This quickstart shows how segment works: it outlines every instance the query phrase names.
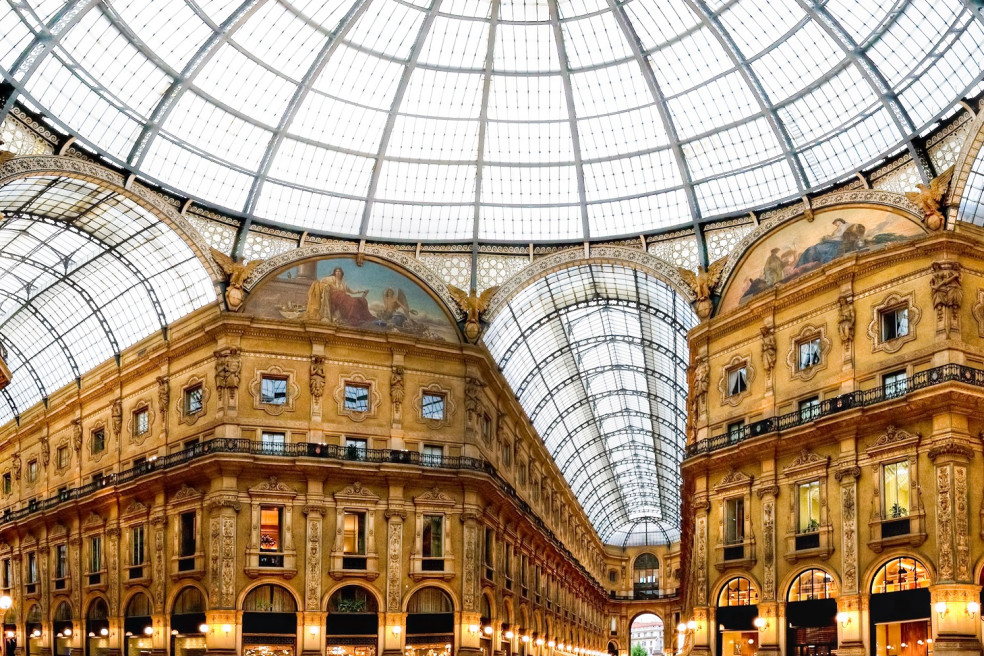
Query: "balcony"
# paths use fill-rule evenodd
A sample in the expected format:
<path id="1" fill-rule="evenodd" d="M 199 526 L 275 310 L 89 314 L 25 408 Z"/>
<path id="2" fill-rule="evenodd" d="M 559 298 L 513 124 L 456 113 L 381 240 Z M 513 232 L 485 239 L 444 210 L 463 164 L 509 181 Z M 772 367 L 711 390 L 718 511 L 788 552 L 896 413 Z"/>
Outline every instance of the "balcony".
<path id="1" fill-rule="evenodd" d="M 688 445 L 685 458 L 689 458 L 723 449 L 753 438 L 794 428 L 850 409 L 866 407 L 901 398 L 913 392 L 950 382 L 959 382 L 984 389 L 984 370 L 955 364 L 948 364 L 918 372 L 906 380 L 905 390 L 894 387 L 887 389 L 883 386 L 868 390 L 859 390 L 821 401 L 818 406 L 812 406 L 807 414 L 799 410 L 754 422 Z"/>

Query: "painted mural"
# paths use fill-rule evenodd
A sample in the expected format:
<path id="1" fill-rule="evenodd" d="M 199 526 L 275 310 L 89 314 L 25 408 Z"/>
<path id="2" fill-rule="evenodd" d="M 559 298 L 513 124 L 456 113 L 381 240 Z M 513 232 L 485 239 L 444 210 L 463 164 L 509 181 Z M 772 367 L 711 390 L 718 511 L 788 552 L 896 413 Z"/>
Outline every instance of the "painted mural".
<path id="1" fill-rule="evenodd" d="M 925 234 L 924 229 L 916 221 L 887 210 L 861 208 L 829 210 L 817 213 L 812 223 L 803 218 L 782 226 L 766 236 L 750 248 L 744 260 L 732 275 L 726 291 L 720 302 L 718 312 L 727 311 L 752 296 L 818 268 L 842 255 L 885 246 Z"/>
<path id="2" fill-rule="evenodd" d="M 364 330 L 399 333 L 427 339 L 455 342 L 459 339 L 457 329 L 439 304 L 421 285 L 402 273 L 377 262 L 366 260 L 360 267 L 351 256 L 333 256 L 296 265 L 264 281 L 248 296 L 243 312 L 261 317 L 311 321 Z"/>

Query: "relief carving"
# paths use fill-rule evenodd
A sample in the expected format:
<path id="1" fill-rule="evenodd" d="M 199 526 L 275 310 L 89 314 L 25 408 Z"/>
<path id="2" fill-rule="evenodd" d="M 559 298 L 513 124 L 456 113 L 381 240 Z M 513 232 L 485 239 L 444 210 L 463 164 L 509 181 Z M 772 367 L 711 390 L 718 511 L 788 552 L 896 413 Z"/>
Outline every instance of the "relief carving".
<path id="1" fill-rule="evenodd" d="M 40 451 L 40 458 L 43 466 L 47 467 L 50 461 L 50 447 L 48 435 L 43 434 L 39 437 Z"/>
<path id="2" fill-rule="evenodd" d="M 111 408 L 111 423 L 114 437 L 119 438 L 122 428 L 123 415 L 122 402 L 121 398 L 113 401 Z"/>
<path id="3" fill-rule="evenodd" d="M 240 383 L 242 363 L 241 358 L 241 351 L 235 347 L 225 347 L 214 352 L 215 362 L 215 384 L 221 402 L 227 392 L 229 401 L 234 401 Z"/>
<path id="4" fill-rule="evenodd" d="M 696 606 L 704 606 L 707 602 L 707 573 L 706 564 L 707 560 L 706 551 L 706 528 L 707 520 L 703 513 L 697 518 L 695 531 L 696 535 L 696 541 L 695 556 L 697 568 L 696 595 Z"/>
<path id="5" fill-rule="evenodd" d="M 396 516 L 392 516 L 388 523 L 387 588 L 387 612 L 401 612 L 401 574 L 403 521 Z"/>
<path id="6" fill-rule="evenodd" d="M 321 591 L 321 537 L 322 525 L 321 518 L 314 513 L 308 515 L 308 548 L 306 556 L 307 567 L 306 594 L 306 610 L 315 612 L 319 610 Z"/>
<path id="7" fill-rule="evenodd" d="M 959 330 L 959 312 L 963 298 L 963 291 L 961 285 L 961 277 L 960 264 L 953 262 L 933 262 L 931 266 L 932 274 L 931 282 L 932 298 L 937 320 L 937 331 L 948 334 L 953 330 Z"/>
<path id="8" fill-rule="evenodd" d="M 849 346 L 853 343 L 855 331 L 855 312 L 853 304 L 853 299 L 850 295 L 846 294 L 838 297 L 838 309 L 839 313 L 838 326 L 838 334 L 845 351 L 846 352 Z"/>
<path id="9" fill-rule="evenodd" d="M 764 599 L 769 600 L 775 599 L 775 579 L 776 575 L 775 568 L 775 504 L 773 498 L 765 497 L 762 504 L 763 518 L 764 550 L 764 562 L 763 595 Z"/>
<path id="10" fill-rule="evenodd" d="M 83 432 L 81 419 L 72 419 L 72 433 L 73 447 L 77 453 L 81 451 L 83 440 Z"/>
<path id="11" fill-rule="evenodd" d="M 220 603 L 223 608 L 233 608 L 235 603 L 235 562 L 236 546 L 235 515 L 224 515 L 221 517 L 222 547 L 221 588 Z"/>
<path id="12" fill-rule="evenodd" d="M 940 581 L 953 581 L 954 569 L 952 545 L 952 515 L 950 470 L 949 466 L 944 466 L 937 469 L 937 518 L 938 568 Z"/>
<path id="13" fill-rule="evenodd" d="M 393 408 L 393 418 L 398 419 L 401 415 L 402 405 L 404 398 L 404 367 L 400 366 L 394 366 L 391 371 L 390 388 L 390 395 Z"/>
<path id="14" fill-rule="evenodd" d="M 777 346 L 774 329 L 769 325 L 765 325 L 760 328 L 762 339 L 762 356 L 763 369 L 767 377 L 771 377 L 773 371 L 777 360 Z"/>
<path id="15" fill-rule="evenodd" d="M 211 583 L 209 587 L 209 606 L 216 607 L 220 604 L 219 593 L 221 582 L 221 530 L 220 517 L 217 513 L 210 517 L 209 542 L 209 568 Z"/>
<path id="16" fill-rule="evenodd" d="M 954 494 L 956 541 L 957 579 L 961 581 L 971 581 L 971 568 L 970 557 L 967 476 L 967 468 L 960 466 L 954 466 Z"/>
<path id="17" fill-rule="evenodd" d="M 170 382 L 168 377 L 164 376 L 159 376 L 156 378 L 157 384 L 158 404 L 162 417 L 166 417 L 168 407 L 170 399 Z"/>
<path id="18" fill-rule="evenodd" d="M 312 399 L 319 404 L 324 392 L 326 380 L 325 369 L 325 357 L 320 355 L 313 355 L 311 359 L 309 388 Z"/>
<path id="19" fill-rule="evenodd" d="M 479 563 L 477 543 L 477 527 L 473 521 L 468 521 L 465 526 L 464 531 L 463 583 L 462 602 L 465 611 L 477 611 L 477 587 L 478 575 L 477 570 Z"/>
<path id="20" fill-rule="evenodd" d="M 843 523 L 842 544 L 843 556 L 844 592 L 852 592 L 857 590 L 857 543 L 856 520 L 856 484 L 853 478 L 848 478 L 850 482 L 842 487 L 842 501 Z"/>

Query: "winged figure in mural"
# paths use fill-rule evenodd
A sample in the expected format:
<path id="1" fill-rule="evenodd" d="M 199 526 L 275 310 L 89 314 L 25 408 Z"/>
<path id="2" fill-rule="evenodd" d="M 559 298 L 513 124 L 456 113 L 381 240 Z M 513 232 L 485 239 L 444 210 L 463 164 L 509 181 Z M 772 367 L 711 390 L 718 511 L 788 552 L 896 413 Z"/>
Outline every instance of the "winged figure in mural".
<path id="1" fill-rule="evenodd" d="M 694 293 L 696 298 L 693 305 L 696 313 L 701 320 L 708 319 L 713 309 L 713 303 L 711 299 L 711 295 L 719 284 L 724 266 L 727 260 L 727 255 L 712 263 L 706 268 L 698 266 L 696 273 L 688 269 L 677 268 L 683 280 Z"/>
<path id="2" fill-rule="evenodd" d="M 464 332 L 467 339 L 472 343 L 476 342 L 481 332 L 480 316 L 487 308 L 489 302 L 498 290 L 499 286 L 488 287 L 479 295 L 474 289 L 470 293 L 448 284 L 449 293 L 465 314 L 465 323 Z"/>
<path id="3" fill-rule="evenodd" d="M 943 173 L 934 179 L 928 184 L 920 183 L 916 185 L 918 192 L 905 192 L 905 196 L 923 212 L 926 226 L 933 231 L 941 229 L 945 224 L 945 217 L 941 211 L 942 201 L 948 190 L 954 170 L 953 165 Z"/>
<path id="4" fill-rule="evenodd" d="M 263 260 L 259 259 L 253 260 L 246 263 L 236 261 L 231 257 L 213 248 L 211 252 L 212 257 L 227 276 L 228 285 L 225 294 L 225 299 L 230 310 L 234 311 L 238 309 L 246 297 L 242 287 L 246 280 Z"/>

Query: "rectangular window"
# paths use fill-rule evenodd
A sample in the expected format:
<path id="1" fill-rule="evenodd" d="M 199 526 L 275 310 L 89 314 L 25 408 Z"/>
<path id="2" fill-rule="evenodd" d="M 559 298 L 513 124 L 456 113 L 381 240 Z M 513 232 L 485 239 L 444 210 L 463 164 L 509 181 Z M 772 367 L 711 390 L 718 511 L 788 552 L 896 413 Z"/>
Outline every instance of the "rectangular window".
<path id="1" fill-rule="evenodd" d="M 102 571 L 102 548 L 101 550 L 102 541 L 101 536 L 94 536 L 89 539 L 89 549 L 88 572 L 91 574 L 96 574 Z M 93 583 L 90 576 L 90 584 Z"/>
<path id="2" fill-rule="evenodd" d="M 11 558 L 4 558 L 0 563 L 0 588 L 8 591 L 11 587 L 11 576 L 12 572 L 11 567 Z"/>
<path id="3" fill-rule="evenodd" d="M 140 436 L 146 434 L 149 428 L 149 413 L 148 408 L 144 407 L 133 412 L 133 432 L 134 436 Z"/>
<path id="4" fill-rule="evenodd" d="M 283 567 L 284 562 L 283 555 L 283 507 L 277 506 L 260 506 L 260 523 L 259 532 L 260 544 L 259 567 Z"/>
<path id="5" fill-rule="evenodd" d="M 744 420 L 728 423 L 727 430 L 728 441 L 733 443 L 741 440 L 744 432 L 745 424 Z"/>
<path id="6" fill-rule="evenodd" d="M 287 400 L 287 394 L 288 380 L 283 377 L 275 377 L 263 376 L 261 380 L 261 402 L 265 404 L 280 405 L 286 404 Z"/>
<path id="7" fill-rule="evenodd" d="M 184 411 L 186 415 L 197 414 L 203 410 L 203 389 L 201 385 L 196 385 L 189 388 L 184 391 Z"/>
<path id="8" fill-rule="evenodd" d="M 821 341 L 819 336 L 817 337 L 803 341 L 798 344 L 798 370 L 805 370 L 821 363 Z"/>
<path id="9" fill-rule="evenodd" d="M 27 479 L 28 483 L 33 483 L 37 481 L 39 474 L 38 460 L 32 458 L 27 464 Z"/>
<path id="10" fill-rule="evenodd" d="M 195 511 L 193 510 L 187 512 L 183 512 L 178 518 L 178 558 L 187 558 L 195 555 Z"/>
<path id="11" fill-rule="evenodd" d="M 494 568 L 494 533 L 493 529 L 489 527 L 485 527 L 484 532 L 484 562 L 486 569 L 486 578 L 491 579 Z"/>
<path id="12" fill-rule="evenodd" d="M 27 584 L 36 584 L 38 581 L 38 570 L 36 553 L 32 552 L 28 554 L 27 569 Z"/>
<path id="13" fill-rule="evenodd" d="M 512 589 L 512 549 L 511 544 L 507 542 L 504 546 L 503 566 L 503 571 L 506 581 L 506 586 L 508 589 Z"/>
<path id="14" fill-rule="evenodd" d="M 347 437 L 345 442 L 346 452 L 346 457 L 351 460 L 365 460 L 367 456 L 368 446 L 368 440 L 361 438 L 349 438 Z"/>
<path id="15" fill-rule="evenodd" d="M 885 398 L 893 398 L 903 396 L 907 393 L 907 375 L 905 370 L 902 370 L 883 375 L 883 390 Z"/>
<path id="16" fill-rule="evenodd" d="M 145 530 L 143 525 L 131 527 L 130 534 L 130 566 L 136 566 L 145 564 L 146 553 L 145 552 Z"/>
<path id="17" fill-rule="evenodd" d="M 350 555 L 366 555 L 366 522 L 367 516 L 365 512 L 346 512 L 344 515 L 344 524 L 343 545 L 344 553 Z"/>
<path id="18" fill-rule="evenodd" d="M 99 429 L 94 431 L 93 430 L 91 444 L 91 454 L 97 454 L 103 452 L 106 447 L 105 429 Z"/>
<path id="19" fill-rule="evenodd" d="M 424 465 L 435 466 L 440 466 L 443 460 L 444 452 L 443 446 L 439 445 L 431 445 L 425 444 L 423 447 L 422 461 Z"/>
<path id="20" fill-rule="evenodd" d="M 2 482 L 2 489 L 4 495 L 8 495 L 12 493 L 12 477 L 10 472 L 3 473 Z"/>
<path id="21" fill-rule="evenodd" d="M 733 369 L 728 372 L 728 396 L 734 396 L 742 393 L 747 390 L 747 374 L 745 365 L 737 368 Z"/>
<path id="22" fill-rule="evenodd" d="M 911 487 L 909 465 L 908 460 L 883 465 L 884 499 L 884 519 L 896 519 L 908 517 L 910 510 L 910 491 Z"/>
<path id="23" fill-rule="evenodd" d="M 725 505 L 725 544 L 738 544 L 744 542 L 744 499 L 740 497 L 726 500 Z"/>
<path id="24" fill-rule="evenodd" d="M 799 401 L 799 406 L 800 422 L 807 422 L 812 421 L 818 417 L 820 412 L 820 402 L 819 397 L 810 397 L 810 398 Z"/>
<path id="25" fill-rule="evenodd" d="M 445 394 L 425 393 L 422 396 L 422 414 L 424 419 L 441 420 L 445 419 Z"/>
<path id="26" fill-rule="evenodd" d="M 56 450 L 56 469 L 64 469 L 68 467 L 70 463 L 70 458 L 68 446 L 59 446 Z"/>
<path id="27" fill-rule="evenodd" d="M 424 571 L 440 571 L 444 569 L 443 558 L 443 515 L 424 515 L 422 531 L 422 547 L 423 567 Z"/>
<path id="28" fill-rule="evenodd" d="M 483 441 L 487 445 L 491 443 L 492 431 L 492 418 L 486 414 L 482 416 L 481 427 L 481 433 Z"/>
<path id="29" fill-rule="evenodd" d="M 285 449 L 286 434 L 278 432 L 268 432 L 264 431 L 261 435 L 261 445 L 263 453 L 283 453 Z"/>
<path id="30" fill-rule="evenodd" d="M 885 311 L 881 313 L 881 325 L 882 341 L 887 342 L 908 335 L 908 306 L 904 306 Z"/>
<path id="31" fill-rule="evenodd" d="M 66 578 L 68 574 L 67 549 L 67 545 L 63 544 L 55 545 L 55 568 L 54 577 L 56 580 Z"/>
<path id="32" fill-rule="evenodd" d="M 368 412 L 370 409 L 370 390 L 368 385 L 361 385 L 350 383 L 345 383 L 344 388 L 344 406 L 345 410 L 360 412 Z"/>
<path id="33" fill-rule="evenodd" d="M 818 531 L 820 527 L 820 481 L 814 481 L 809 483 L 801 484 L 798 487 L 798 497 L 799 515 L 798 528 L 800 533 L 810 533 Z"/>

